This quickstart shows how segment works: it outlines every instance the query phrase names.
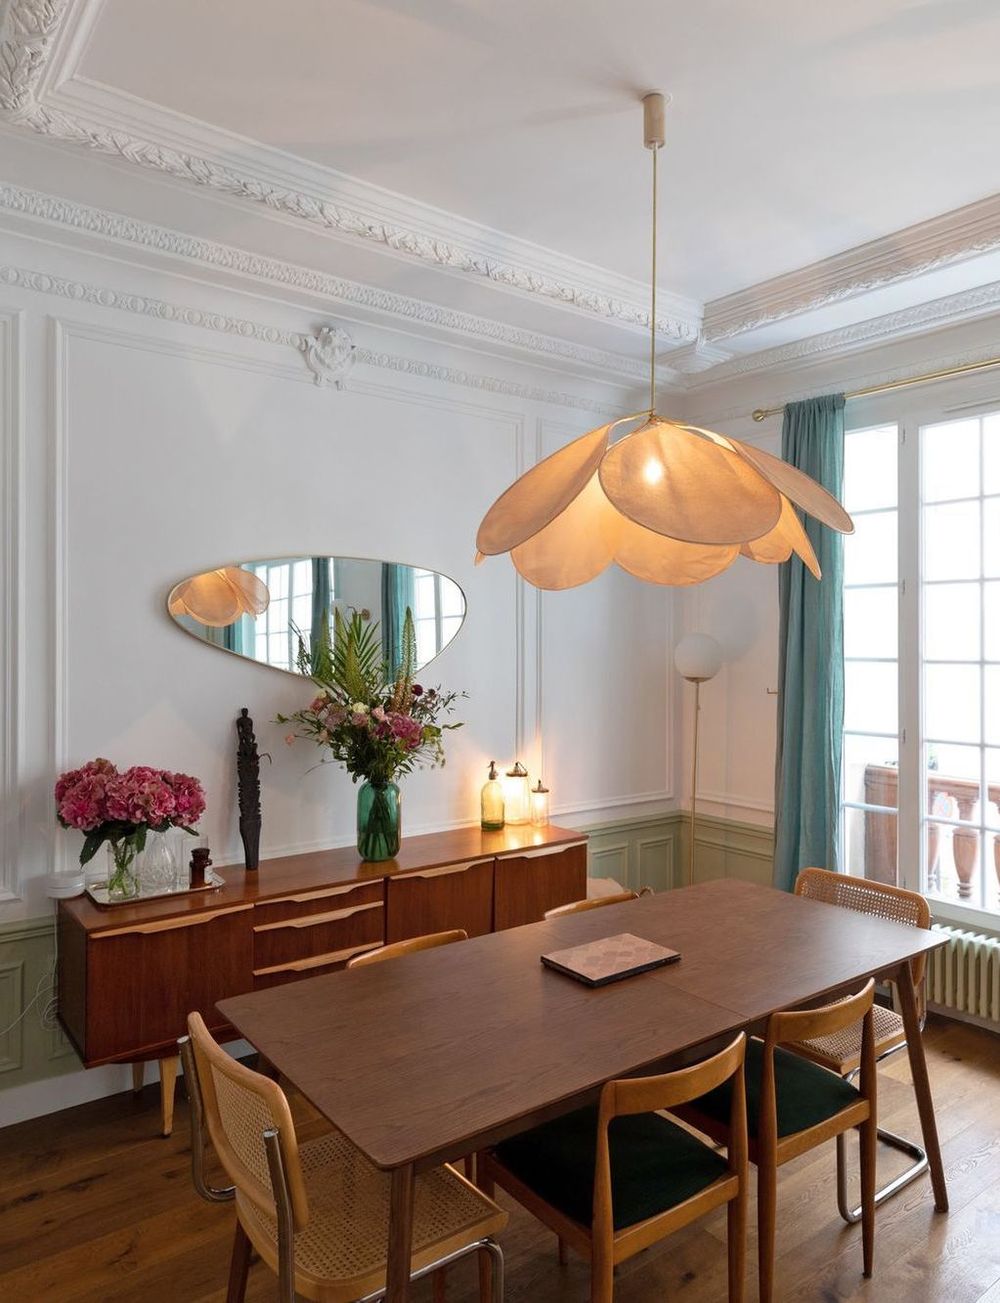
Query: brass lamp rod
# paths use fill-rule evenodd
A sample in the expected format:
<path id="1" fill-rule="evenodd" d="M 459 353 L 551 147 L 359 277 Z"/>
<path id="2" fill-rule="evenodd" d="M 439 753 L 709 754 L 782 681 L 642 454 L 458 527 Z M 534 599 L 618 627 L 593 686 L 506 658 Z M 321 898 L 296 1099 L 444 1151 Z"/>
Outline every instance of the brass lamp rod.
<path id="1" fill-rule="evenodd" d="M 651 281 L 650 344 L 650 412 L 655 414 L 656 354 L 656 304 L 657 282 L 657 195 L 658 183 L 657 164 L 658 152 L 665 142 L 665 98 L 662 93 L 652 92 L 643 97 L 644 123 L 644 146 L 652 152 L 652 238 Z"/>
<path id="2" fill-rule="evenodd" d="M 867 387 L 845 393 L 846 400 L 869 396 L 966 374 L 993 369 L 1000 366 L 1000 356 L 970 363 Z M 770 416 L 781 413 L 785 410 L 784 405 L 773 408 L 753 410 L 752 417 L 755 422 L 760 422 Z"/>

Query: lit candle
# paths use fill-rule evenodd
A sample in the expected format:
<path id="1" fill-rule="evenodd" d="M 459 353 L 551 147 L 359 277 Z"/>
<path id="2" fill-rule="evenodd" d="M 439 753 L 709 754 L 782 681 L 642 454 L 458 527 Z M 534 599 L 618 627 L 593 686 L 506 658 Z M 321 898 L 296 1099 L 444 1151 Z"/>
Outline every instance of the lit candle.
<path id="1" fill-rule="evenodd" d="M 529 822 L 530 814 L 529 798 L 530 794 L 528 772 L 518 760 L 506 773 L 503 780 L 503 789 L 505 812 L 505 820 L 507 824 L 524 824 Z"/>
<path id="2" fill-rule="evenodd" d="M 542 784 L 541 779 L 539 779 L 536 787 L 531 790 L 530 798 L 531 812 L 531 825 L 538 827 L 546 826 L 549 822 L 549 789 Z"/>

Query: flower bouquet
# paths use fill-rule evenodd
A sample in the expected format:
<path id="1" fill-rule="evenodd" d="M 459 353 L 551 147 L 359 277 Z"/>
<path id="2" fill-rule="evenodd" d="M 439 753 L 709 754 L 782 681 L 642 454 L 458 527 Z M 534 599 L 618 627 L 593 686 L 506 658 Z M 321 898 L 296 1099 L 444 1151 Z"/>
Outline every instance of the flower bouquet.
<path id="1" fill-rule="evenodd" d="M 55 786 L 56 813 L 62 827 L 79 829 L 86 835 L 79 862 L 86 865 L 106 840 L 111 848 L 115 867 L 107 885 L 111 899 L 124 900 L 138 895 L 139 883 L 135 868 L 135 856 L 144 849 L 148 830 L 163 832 L 174 826 L 191 833 L 205 808 L 204 792 L 198 778 L 138 765 L 121 773 L 109 760 L 98 758 L 75 770 L 62 774 Z"/>
<path id="2" fill-rule="evenodd" d="M 379 626 L 364 612 L 352 612 L 348 618 L 335 608 L 332 639 L 327 620 L 311 652 L 299 640 L 299 671 L 312 678 L 320 691 L 307 708 L 276 719 L 295 728 L 285 739 L 290 745 L 297 737 L 310 739 L 330 752 L 324 759 L 342 763 L 355 781 L 364 780 L 358 795 L 358 851 L 364 860 L 378 861 L 395 857 L 400 845 L 400 797 L 396 779 L 418 767 L 441 767 L 444 763 L 443 732 L 461 727 L 460 722 L 442 723 L 442 718 L 452 712 L 459 693 L 424 688 L 413 680 L 416 650 L 412 612 L 407 608 L 403 624 L 401 664 L 393 677 L 383 656 Z"/>

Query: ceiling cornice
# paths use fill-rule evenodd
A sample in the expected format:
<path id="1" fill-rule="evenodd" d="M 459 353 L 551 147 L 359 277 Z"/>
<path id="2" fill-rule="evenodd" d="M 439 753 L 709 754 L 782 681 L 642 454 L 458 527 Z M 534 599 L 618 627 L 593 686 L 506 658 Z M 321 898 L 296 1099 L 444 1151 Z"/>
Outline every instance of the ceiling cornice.
<path id="1" fill-rule="evenodd" d="M 308 223 L 337 236 L 377 245 L 390 254 L 486 282 L 499 289 L 541 298 L 552 304 L 642 332 L 649 328 L 645 286 L 573 259 L 363 183 L 335 171 L 306 164 L 278 150 L 250 142 L 95 83 L 70 76 L 53 94 L 39 100 L 37 89 L 73 0 L 9 0 L 0 17 L 0 113 L 10 121 L 62 142 L 84 146 L 148 170 L 265 207 L 268 211 Z M 700 306 L 675 295 L 666 295 L 667 310 L 657 316 L 657 331 L 663 339 L 687 344 L 699 339 Z M 206 149 L 188 147 L 191 135 Z"/>
<path id="2" fill-rule="evenodd" d="M 987 198 L 741 291 L 706 304 L 703 330 L 706 341 L 714 343 L 878 289 L 948 265 L 1000 249 L 1000 194 Z"/>

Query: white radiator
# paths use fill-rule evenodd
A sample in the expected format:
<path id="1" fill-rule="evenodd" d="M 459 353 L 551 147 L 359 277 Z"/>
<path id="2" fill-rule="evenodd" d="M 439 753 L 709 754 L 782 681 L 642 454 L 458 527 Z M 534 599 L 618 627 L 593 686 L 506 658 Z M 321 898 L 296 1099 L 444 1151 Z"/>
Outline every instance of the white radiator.
<path id="1" fill-rule="evenodd" d="M 1000 1026 L 1000 939 L 957 928 L 935 924 L 933 930 L 948 937 L 948 944 L 932 952 L 929 957 L 927 975 L 927 997 L 930 1007 Z"/>

